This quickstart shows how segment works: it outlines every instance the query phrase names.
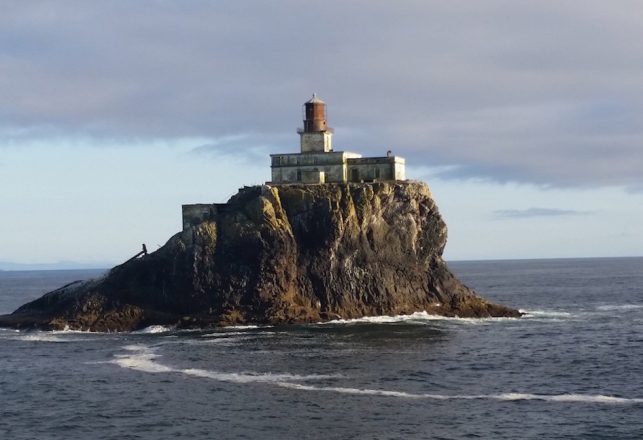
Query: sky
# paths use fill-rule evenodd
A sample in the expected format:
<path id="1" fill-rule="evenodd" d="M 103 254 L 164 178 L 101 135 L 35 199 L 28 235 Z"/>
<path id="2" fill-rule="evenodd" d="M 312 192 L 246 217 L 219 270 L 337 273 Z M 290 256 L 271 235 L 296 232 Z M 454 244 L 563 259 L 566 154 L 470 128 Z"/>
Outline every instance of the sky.
<path id="1" fill-rule="evenodd" d="M 270 180 L 269 153 L 298 152 L 303 103 L 316 91 L 327 103 L 329 124 L 335 129 L 334 148 L 378 156 L 389 149 L 407 159 L 407 178 L 427 181 L 450 230 L 445 255 L 447 260 L 643 256 L 643 3 L 638 0 L 440 1 L 329 0 L 322 2 L 240 0 L 42 1 L 0 1 L 0 262 L 107 266 L 129 259 L 144 244 L 155 250 L 181 229 L 181 204 L 224 202 L 242 186 Z"/>

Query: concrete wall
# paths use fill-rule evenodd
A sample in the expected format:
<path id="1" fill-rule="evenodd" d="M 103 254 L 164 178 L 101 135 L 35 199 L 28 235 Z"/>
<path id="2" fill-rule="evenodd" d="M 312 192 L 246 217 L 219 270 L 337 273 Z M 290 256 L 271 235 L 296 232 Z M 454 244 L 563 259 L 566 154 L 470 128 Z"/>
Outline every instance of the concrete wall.
<path id="1" fill-rule="evenodd" d="M 302 153 L 315 152 L 332 152 L 332 133 L 327 131 L 328 132 L 301 133 L 300 146 Z"/>
<path id="2" fill-rule="evenodd" d="M 217 209 L 217 204 L 191 204 L 189 205 L 182 205 L 182 216 L 183 230 L 196 225 L 206 220 L 212 220 L 216 217 Z"/>
<path id="3" fill-rule="evenodd" d="M 304 165 L 272 168 L 272 183 L 294 183 L 298 182 L 311 183 L 322 183 L 320 182 L 306 182 L 307 179 L 320 179 L 319 174 L 323 173 L 324 182 L 341 182 L 345 181 L 344 177 L 345 173 L 345 165 L 341 164 L 337 165 L 313 166 Z"/>
<path id="4" fill-rule="evenodd" d="M 348 180 L 352 181 L 399 180 L 405 180 L 404 166 L 404 159 L 392 156 L 390 157 L 351 158 L 347 160 L 348 170 Z"/>
<path id="5" fill-rule="evenodd" d="M 325 183 L 325 171 L 310 171 L 306 170 L 304 171 L 300 171 L 300 178 L 303 183 L 312 184 L 318 184 Z"/>
<path id="6" fill-rule="evenodd" d="M 348 152 L 331 152 L 327 153 L 311 153 L 271 155 L 272 161 L 272 183 L 292 183 L 296 182 L 313 183 L 319 183 L 319 173 L 323 173 L 325 182 L 405 180 L 405 162 L 403 158 L 392 156 L 363 158 L 359 154 Z"/>
<path id="7" fill-rule="evenodd" d="M 406 180 L 405 173 L 405 161 L 403 158 L 397 157 L 395 158 L 394 171 L 395 180 Z"/>
<path id="8" fill-rule="evenodd" d="M 347 180 L 347 173 L 346 160 L 349 158 L 357 158 L 362 156 L 358 154 L 349 152 L 330 152 L 326 153 L 281 154 L 271 155 L 272 182 L 277 183 L 282 183 L 299 182 L 303 181 L 303 173 L 312 172 L 324 172 L 324 182 L 343 182 Z"/>

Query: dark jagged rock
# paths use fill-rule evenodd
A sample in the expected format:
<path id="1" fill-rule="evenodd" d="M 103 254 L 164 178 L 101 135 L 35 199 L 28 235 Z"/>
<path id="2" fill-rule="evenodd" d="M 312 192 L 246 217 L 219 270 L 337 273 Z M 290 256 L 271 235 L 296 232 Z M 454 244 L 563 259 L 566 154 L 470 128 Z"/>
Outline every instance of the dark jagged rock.
<path id="1" fill-rule="evenodd" d="M 309 322 L 379 315 L 408 314 L 419 311 L 448 316 L 473 317 L 519 317 L 518 311 L 486 301 L 456 279 L 441 258 L 446 243 L 447 229 L 426 185 L 419 182 L 380 182 L 342 184 L 257 186 L 243 188 L 224 205 L 212 210 L 209 218 L 177 234 L 156 252 L 115 267 L 102 278 L 64 286 L 22 306 L 11 315 L 0 316 L 0 325 L 20 328 L 85 329 L 96 331 L 132 330 L 155 324 L 173 324 L 184 327 L 254 323 L 265 324 Z"/>

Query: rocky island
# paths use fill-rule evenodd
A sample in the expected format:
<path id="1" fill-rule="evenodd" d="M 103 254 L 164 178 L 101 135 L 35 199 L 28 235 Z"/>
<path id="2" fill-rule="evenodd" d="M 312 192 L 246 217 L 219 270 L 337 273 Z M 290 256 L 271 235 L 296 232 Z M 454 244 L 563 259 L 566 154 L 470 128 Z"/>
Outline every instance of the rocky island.
<path id="1" fill-rule="evenodd" d="M 447 316 L 474 317 L 519 317 L 519 311 L 486 301 L 455 278 L 441 257 L 447 238 L 447 229 L 426 184 L 419 182 L 376 182 L 314 185 L 264 185 L 243 188 L 224 205 L 213 205 L 203 220 L 187 226 L 157 251 L 113 268 L 103 278 L 67 285 L 21 307 L 10 315 L 0 316 L 0 325 L 18 328 L 73 329 L 100 331 L 128 331 L 154 324 L 166 324 L 190 327 L 219 325 L 300 323 L 369 316 L 407 314 L 420 311 Z"/>
<path id="2" fill-rule="evenodd" d="M 382 315 L 397 315 L 425 311 L 435 315 L 469 317 L 520 317 L 518 310 L 488 302 L 456 279 L 442 258 L 447 236 L 447 228 L 426 183 L 404 180 L 404 159 L 388 153 L 384 157 L 364 158 L 360 154 L 332 150 L 332 131 L 326 124 L 325 103 L 314 95 L 305 105 L 304 129 L 300 130 L 302 152 L 272 155 L 272 181 L 264 185 L 243 188 L 225 204 L 183 205 L 183 229 L 157 251 L 134 258 L 112 269 L 101 278 L 68 284 L 24 305 L 9 315 L 0 316 L 0 326 L 17 328 L 68 329 L 99 331 L 130 331 L 157 324 L 174 325 L 180 328 L 252 324 L 304 323 Z"/>

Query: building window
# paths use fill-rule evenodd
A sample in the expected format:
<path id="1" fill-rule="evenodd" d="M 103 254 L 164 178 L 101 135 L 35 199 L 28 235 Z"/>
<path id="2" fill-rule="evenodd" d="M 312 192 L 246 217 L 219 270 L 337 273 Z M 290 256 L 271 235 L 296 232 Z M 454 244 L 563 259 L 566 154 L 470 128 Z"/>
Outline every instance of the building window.
<path id="1" fill-rule="evenodd" d="M 299 169 L 297 172 L 297 181 L 301 181 L 301 172 Z"/>
<path id="2" fill-rule="evenodd" d="M 375 170 L 375 178 L 378 179 L 380 178 L 380 170 L 381 169 L 377 168 Z"/>

